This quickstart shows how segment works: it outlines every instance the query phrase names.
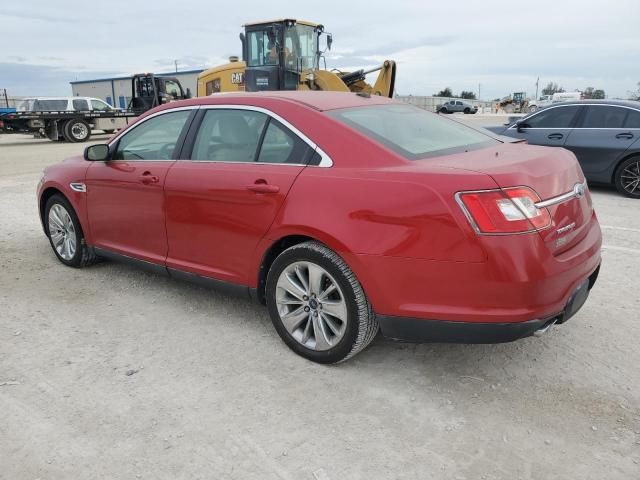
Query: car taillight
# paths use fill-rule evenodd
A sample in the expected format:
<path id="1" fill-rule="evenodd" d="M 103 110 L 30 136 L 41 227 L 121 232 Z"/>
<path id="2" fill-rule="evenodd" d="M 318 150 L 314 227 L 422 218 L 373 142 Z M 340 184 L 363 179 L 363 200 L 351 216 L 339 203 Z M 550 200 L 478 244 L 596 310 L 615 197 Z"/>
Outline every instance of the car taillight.
<path id="1" fill-rule="evenodd" d="M 534 205 L 541 200 L 535 192 L 527 187 L 515 187 L 498 190 L 477 191 L 469 192 L 460 192 L 455 197 L 477 233 L 486 234 L 496 234 L 525 233 L 544 229 L 551 225 L 551 218 L 547 208 L 538 208 Z"/>

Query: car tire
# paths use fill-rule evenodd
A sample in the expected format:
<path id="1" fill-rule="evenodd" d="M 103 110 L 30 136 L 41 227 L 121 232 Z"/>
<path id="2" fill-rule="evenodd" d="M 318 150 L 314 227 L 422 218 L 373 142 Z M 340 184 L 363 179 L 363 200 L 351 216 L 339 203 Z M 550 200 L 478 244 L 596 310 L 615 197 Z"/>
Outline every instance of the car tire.
<path id="1" fill-rule="evenodd" d="M 66 122 L 63 128 L 63 132 L 64 136 L 67 141 L 77 143 L 86 141 L 90 138 L 91 134 L 91 129 L 88 123 L 82 119 L 73 119 Z"/>
<path id="2" fill-rule="evenodd" d="M 332 364 L 346 360 L 363 350 L 373 339 L 378 331 L 378 323 L 361 285 L 349 267 L 339 255 L 319 242 L 309 241 L 288 248 L 275 259 L 267 275 L 266 290 L 266 302 L 274 327 L 282 339 L 294 352 L 307 359 L 321 364 Z"/>
<path id="3" fill-rule="evenodd" d="M 438 111 L 441 113 L 445 113 L 444 114 L 448 113 L 448 110 L 446 108 L 442 108 Z"/>
<path id="4" fill-rule="evenodd" d="M 614 182 L 617 190 L 625 196 L 636 199 L 640 199 L 640 157 L 636 156 L 623 161 L 616 169 L 614 176 Z"/>
<path id="5" fill-rule="evenodd" d="M 463 112 L 465 114 L 470 114 L 471 111 L 470 108 L 465 108 Z"/>
<path id="6" fill-rule="evenodd" d="M 55 194 L 48 199 L 45 205 L 43 219 L 44 228 L 53 250 L 58 259 L 64 264 L 71 267 L 79 268 L 91 265 L 98 260 L 93 250 L 86 243 L 80 223 L 73 208 L 66 198 L 59 194 Z"/>

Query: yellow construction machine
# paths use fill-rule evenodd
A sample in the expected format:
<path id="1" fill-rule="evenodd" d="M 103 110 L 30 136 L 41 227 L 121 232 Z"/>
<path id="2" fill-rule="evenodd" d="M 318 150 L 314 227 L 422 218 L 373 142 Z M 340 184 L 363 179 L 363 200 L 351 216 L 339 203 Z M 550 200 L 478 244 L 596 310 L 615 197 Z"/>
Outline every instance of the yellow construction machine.
<path id="1" fill-rule="evenodd" d="M 220 92 L 279 90 L 317 90 L 328 91 L 361 92 L 389 97 L 393 97 L 396 68 L 395 61 L 387 60 L 379 67 L 368 70 L 361 69 L 352 72 L 332 71 L 320 68 L 320 62 L 324 60 L 323 52 L 320 48 L 320 39 L 323 34 L 326 38 L 326 49 L 331 49 L 332 35 L 324 32 L 323 25 L 301 20 L 287 19 L 276 20 L 245 24 L 240 37 L 242 43 L 243 61 L 231 56 L 229 63 L 202 72 L 198 77 L 197 96 L 206 96 Z M 378 71 L 378 76 L 373 86 L 365 81 L 366 75 Z"/>

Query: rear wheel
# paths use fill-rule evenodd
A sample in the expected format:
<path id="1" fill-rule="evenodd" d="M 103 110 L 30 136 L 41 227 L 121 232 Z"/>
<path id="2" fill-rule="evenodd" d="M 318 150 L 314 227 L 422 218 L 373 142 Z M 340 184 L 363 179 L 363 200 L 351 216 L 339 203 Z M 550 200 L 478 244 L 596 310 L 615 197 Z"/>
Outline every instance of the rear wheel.
<path id="1" fill-rule="evenodd" d="M 87 266 L 96 262 L 96 257 L 92 250 L 86 244 L 82 230 L 74 209 L 67 200 L 61 195 L 56 194 L 49 198 L 46 203 L 43 218 L 46 232 L 53 250 L 59 260 L 66 265 L 77 268 Z"/>
<path id="2" fill-rule="evenodd" d="M 640 157 L 632 157 L 622 162 L 616 170 L 614 177 L 615 186 L 619 192 L 631 198 L 640 198 Z"/>
<path id="3" fill-rule="evenodd" d="M 73 119 L 66 122 L 63 129 L 63 133 L 66 140 L 70 142 L 83 142 L 88 140 L 91 135 L 91 131 L 90 127 L 88 123 L 81 119 Z"/>
<path id="4" fill-rule="evenodd" d="M 362 350 L 372 341 L 378 330 L 378 324 L 361 286 L 352 271 L 336 253 L 320 243 L 311 241 L 296 245 L 286 250 L 276 258 L 268 274 L 266 289 L 267 304 L 272 321 L 278 333 L 286 344 L 296 353 L 315 362 L 328 364 L 344 361 Z"/>

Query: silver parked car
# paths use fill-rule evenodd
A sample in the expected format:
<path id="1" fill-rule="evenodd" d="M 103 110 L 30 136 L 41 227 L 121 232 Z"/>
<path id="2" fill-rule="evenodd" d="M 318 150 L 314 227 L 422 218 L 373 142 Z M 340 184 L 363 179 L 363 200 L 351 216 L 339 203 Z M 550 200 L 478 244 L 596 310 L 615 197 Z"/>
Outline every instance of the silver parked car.
<path id="1" fill-rule="evenodd" d="M 473 105 L 472 104 L 462 100 L 451 100 L 446 102 L 438 107 L 438 113 L 447 113 L 462 112 L 465 114 L 474 114 L 478 111 L 478 107 Z"/>

